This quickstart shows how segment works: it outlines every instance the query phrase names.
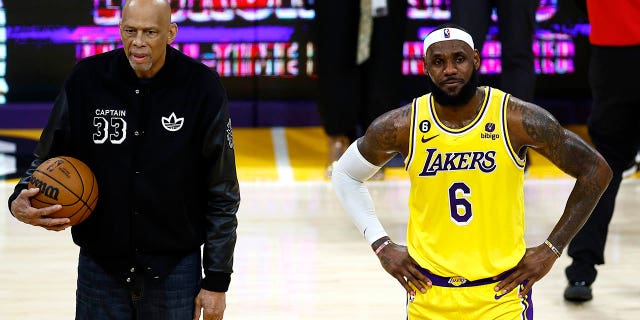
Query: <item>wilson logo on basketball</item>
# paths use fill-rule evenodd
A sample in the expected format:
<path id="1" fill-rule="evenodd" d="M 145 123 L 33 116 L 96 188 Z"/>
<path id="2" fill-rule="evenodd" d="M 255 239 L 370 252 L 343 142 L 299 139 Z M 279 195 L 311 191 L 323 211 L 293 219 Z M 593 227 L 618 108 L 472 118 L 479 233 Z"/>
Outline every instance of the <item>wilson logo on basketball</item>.
<path id="1" fill-rule="evenodd" d="M 41 193 L 43 193 L 45 197 L 52 199 L 57 200 L 60 192 L 59 188 L 49 185 L 46 183 L 38 179 L 33 176 L 31 176 L 30 181 L 31 184 L 35 187 L 39 188 Z"/>

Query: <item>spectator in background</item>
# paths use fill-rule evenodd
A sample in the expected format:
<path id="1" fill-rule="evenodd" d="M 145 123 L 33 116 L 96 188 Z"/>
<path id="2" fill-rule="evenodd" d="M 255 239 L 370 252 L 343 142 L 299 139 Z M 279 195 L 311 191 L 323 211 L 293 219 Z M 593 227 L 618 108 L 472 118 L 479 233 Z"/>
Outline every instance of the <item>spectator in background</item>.
<path id="1" fill-rule="evenodd" d="M 383 113 L 399 105 L 400 101 L 399 93 L 401 88 L 403 40 L 405 31 L 407 2 L 398 0 L 321 0 L 314 3 L 316 14 L 317 71 L 319 85 L 318 108 L 324 131 L 328 136 L 329 156 L 326 174 L 329 178 L 334 164 L 354 139 L 359 137 L 374 119 Z M 370 43 L 367 47 L 366 24 L 367 18 L 372 18 Z M 364 41 L 364 49 L 369 48 L 369 55 L 358 51 L 358 41 Z"/>
<path id="2" fill-rule="evenodd" d="M 519 1 L 503 0 L 488 1 L 482 0 L 451 0 L 451 22 L 461 26 L 470 32 L 476 44 L 476 49 L 482 52 L 491 21 L 492 8 L 496 8 L 498 16 L 498 38 L 501 44 L 501 67 L 500 82 L 497 87 L 525 101 L 534 102 L 535 80 L 534 57 L 532 49 L 532 41 L 536 25 L 535 15 L 540 0 L 523 0 Z"/>
<path id="3" fill-rule="evenodd" d="M 571 265 L 566 268 L 566 275 L 569 283 L 564 293 L 564 298 L 569 301 L 580 302 L 592 300 L 591 284 L 595 281 L 597 273 L 595 265 L 604 264 L 604 250 L 609 226 L 614 210 L 615 202 L 622 178 L 622 172 L 632 164 L 640 146 L 640 82 L 632 78 L 640 73 L 640 1 L 611 0 L 613 1 L 586 0 L 586 6 L 591 29 L 589 40 L 591 44 L 591 54 L 589 70 L 589 79 L 593 100 L 592 110 L 587 123 L 591 139 L 596 148 L 603 156 L 613 171 L 613 179 L 599 201 L 588 221 L 571 242 L 568 248 L 568 255 L 573 258 Z M 585 8 L 584 1 L 578 4 Z"/>

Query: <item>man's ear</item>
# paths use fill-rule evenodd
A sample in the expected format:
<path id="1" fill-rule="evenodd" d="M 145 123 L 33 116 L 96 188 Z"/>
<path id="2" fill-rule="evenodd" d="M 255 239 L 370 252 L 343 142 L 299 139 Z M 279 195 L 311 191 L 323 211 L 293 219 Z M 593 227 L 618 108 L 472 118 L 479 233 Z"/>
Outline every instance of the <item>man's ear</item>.
<path id="1" fill-rule="evenodd" d="M 429 75 L 429 74 L 427 70 L 428 70 L 428 64 L 427 66 L 426 56 L 423 56 L 423 66 L 424 72 L 428 77 Z"/>
<path id="2" fill-rule="evenodd" d="M 481 66 L 480 59 L 480 53 L 478 49 L 474 49 L 474 66 L 475 70 L 479 70 Z"/>
<path id="3" fill-rule="evenodd" d="M 171 23 L 170 26 L 168 34 L 168 44 L 171 44 L 175 39 L 177 34 L 177 30 L 178 28 L 176 23 Z"/>

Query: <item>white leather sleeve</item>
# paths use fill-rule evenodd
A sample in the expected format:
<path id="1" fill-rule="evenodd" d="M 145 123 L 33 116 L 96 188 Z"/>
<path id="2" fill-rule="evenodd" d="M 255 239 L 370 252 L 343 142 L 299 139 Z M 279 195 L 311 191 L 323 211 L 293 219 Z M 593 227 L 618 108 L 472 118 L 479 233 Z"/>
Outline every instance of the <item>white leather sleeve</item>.
<path id="1" fill-rule="evenodd" d="M 364 182 L 375 174 L 381 167 L 372 164 L 365 159 L 358 150 L 357 141 L 352 143 L 334 166 L 332 174 L 332 181 L 334 188 L 339 200 L 351 218 L 353 222 L 370 244 L 374 242 L 387 234 L 375 213 L 374 203 Z"/>

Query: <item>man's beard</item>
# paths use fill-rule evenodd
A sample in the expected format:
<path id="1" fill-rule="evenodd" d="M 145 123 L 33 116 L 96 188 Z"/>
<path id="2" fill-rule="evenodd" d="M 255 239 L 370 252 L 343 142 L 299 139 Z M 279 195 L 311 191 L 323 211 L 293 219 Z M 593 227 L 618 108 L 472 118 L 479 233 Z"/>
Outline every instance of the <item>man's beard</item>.
<path id="1" fill-rule="evenodd" d="M 146 72 L 152 69 L 153 63 L 152 61 L 147 62 L 149 63 L 140 64 L 135 62 L 131 59 L 129 59 L 130 66 L 134 69 L 134 71 Z"/>
<path id="2" fill-rule="evenodd" d="M 446 106 L 461 106 L 465 104 L 471 100 L 475 94 L 477 88 L 479 83 L 478 71 L 474 69 L 470 79 L 462 88 L 458 94 L 452 96 L 447 93 L 439 87 L 431 80 L 430 76 L 427 75 L 427 85 L 431 92 L 435 101 L 441 105 Z"/>

